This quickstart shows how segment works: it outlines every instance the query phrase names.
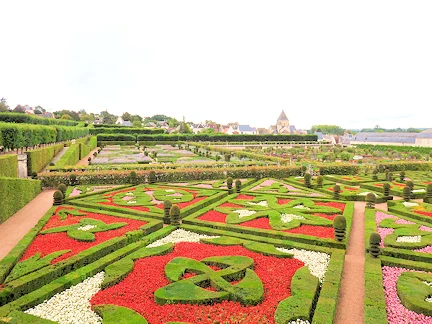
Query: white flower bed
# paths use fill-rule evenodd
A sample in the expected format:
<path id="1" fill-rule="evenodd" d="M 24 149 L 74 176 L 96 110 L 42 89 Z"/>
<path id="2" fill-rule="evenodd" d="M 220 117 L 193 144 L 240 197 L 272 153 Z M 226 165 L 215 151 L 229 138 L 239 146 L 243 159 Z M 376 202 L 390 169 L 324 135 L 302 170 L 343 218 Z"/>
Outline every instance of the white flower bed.
<path id="1" fill-rule="evenodd" d="M 425 301 L 431 303 L 432 303 L 432 296 L 430 296 L 426 298 Z M 423 281 L 423 283 L 424 283 L 429 286 L 432 287 L 432 282 Z"/>
<path id="2" fill-rule="evenodd" d="M 416 189 L 411 191 L 414 193 L 422 193 L 427 191 L 424 189 Z"/>
<path id="3" fill-rule="evenodd" d="M 300 260 L 305 263 L 308 267 L 312 275 L 316 276 L 322 284 L 330 261 L 330 256 L 326 253 L 294 248 L 293 249 L 279 248 L 275 248 L 281 252 L 293 254 L 296 259 Z"/>
<path id="4" fill-rule="evenodd" d="M 248 204 L 253 205 L 259 206 L 268 207 L 268 202 L 266 201 L 261 201 L 257 203 L 253 202 L 248 202 Z"/>
<path id="5" fill-rule="evenodd" d="M 365 196 L 369 194 L 371 192 L 362 192 L 356 195 L 360 196 Z M 372 193 L 376 196 L 374 197 L 378 197 L 378 195 L 374 193 Z"/>
<path id="6" fill-rule="evenodd" d="M 419 204 L 414 202 L 405 202 L 405 200 L 402 204 L 406 207 L 409 207 L 407 208 L 412 207 L 419 206 Z"/>
<path id="7" fill-rule="evenodd" d="M 77 228 L 77 230 L 86 231 L 88 231 L 94 228 L 96 228 L 96 225 L 89 225 L 91 224 L 83 226 Z"/>
<path id="8" fill-rule="evenodd" d="M 169 243 L 188 242 L 198 242 L 203 238 L 217 238 L 220 236 L 211 236 L 199 234 L 181 229 L 177 229 L 169 234 L 169 235 L 148 245 L 147 248 L 159 246 Z"/>
<path id="9" fill-rule="evenodd" d="M 293 207 L 293 208 L 297 209 L 310 210 L 310 208 L 303 205 L 298 205 Z"/>
<path id="10" fill-rule="evenodd" d="M 303 220 L 306 219 L 302 216 L 293 214 L 281 214 L 281 221 L 284 223 L 288 223 L 295 219 L 299 220 Z"/>
<path id="11" fill-rule="evenodd" d="M 396 241 L 396 242 L 401 243 L 417 243 L 421 242 L 421 236 L 419 235 L 417 236 L 399 236 Z"/>
<path id="12" fill-rule="evenodd" d="M 175 190 L 171 189 L 167 189 L 169 190 L 165 190 L 165 192 L 175 192 Z"/>
<path id="13" fill-rule="evenodd" d="M 309 324 L 311 323 L 307 320 L 305 320 L 298 319 L 295 321 L 291 321 L 287 323 L 289 324 Z"/>
<path id="14" fill-rule="evenodd" d="M 129 192 L 124 195 L 126 196 L 134 196 L 136 195 L 132 192 Z"/>
<path id="15" fill-rule="evenodd" d="M 136 204 L 137 203 L 136 200 L 131 200 L 126 202 L 128 203 L 126 204 Z"/>
<path id="16" fill-rule="evenodd" d="M 100 272 L 94 276 L 90 277 L 76 285 L 71 287 L 64 291 L 55 295 L 42 303 L 24 312 L 26 313 L 63 324 L 102 324 L 102 319 L 90 309 L 90 300 L 100 289 L 105 276 L 105 272 Z"/>
<path id="17" fill-rule="evenodd" d="M 237 210 L 233 211 L 233 213 L 237 213 L 239 216 L 239 218 L 241 218 L 253 215 L 254 214 L 256 214 L 256 211 L 244 210 Z"/>

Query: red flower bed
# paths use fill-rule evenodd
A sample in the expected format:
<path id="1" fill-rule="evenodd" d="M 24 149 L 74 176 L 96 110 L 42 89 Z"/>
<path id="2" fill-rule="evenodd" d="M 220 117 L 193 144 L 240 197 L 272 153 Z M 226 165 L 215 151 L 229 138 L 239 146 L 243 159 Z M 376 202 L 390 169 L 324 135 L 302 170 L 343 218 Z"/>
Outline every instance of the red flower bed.
<path id="1" fill-rule="evenodd" d="M 293 229 L 287 230 L 283 230 L 282 232 L 301 234 L 319 237 L 320 238 L 334 238 L 334 229 L 331 227 L 318 226 L 308 225 L 301 225 L 301 226 Z M 248 221 L 238 225 L 242 226 L 262 229 L 273 230 L 269 223 L 269 219 L 264 217 Z"/>
<path id="2" fill-rule="evenodd" d="M 432 184 L 432 182 L 428 181 L 423 183 L 427 185 Z"/>
<path id="3" fill-rule="evenodd" d="M 287 204 L 288 203 L 292 201 L 292 199 L 285 199 L 279 198 L 278 200 L 278 204 L 281 205 Z"/>
<path id="4" fill-rule="evenodd" d="M 213 210 L 209 211 L 203 215 L 197 218 L 199 220 L 209 221 L 213 222 L 226 223 L 226 217 L 227 215 L 223 213 L 216 211 Z"/>
<path id="5" fill-rule="evenodd" d="M 218 206 L 221 207 L 225 207 L 240 208 L 244 208 L 244 207 L 239 205 L 227 202 L 225 203 L 224 203 Z"/>
<path id="6" fill-rule="evenodd" d="M 427 216 L 432 217 L 432 212 L 422 211 L 414 211 L 415 213 Z"/>
<path id="7" fill-rule="evenodd" d="M 91 305 L 112 304 L 127 307 L 133 309 L 144 316 L 149 323 L 164 323 L 172 321 L 195 323 L 244 323 L 255 324 L 274 323 L 274 312 L 279 302 L 290 296 L 290 287 L 292 278 L 296 271 L 304 265 L 300 260 L 294 259 L 265 256 L 248 250 L 240 246 L 217 246 L 195 243 L 177 243 L 173 252 L 162 256 L 156 256 L 135 261 L 134 270 L 120 283 L 97 293 L 90 301 Z M 239 302 L 225 301 L 211 305 L 169 304 L 161 306 L 154 302 L 154 291 L 169 284 L 164 272 L 165 265 L 175 257 L 186 257 L 198 260 L 213 256 L 229 256 L 227 255 L 246 256 L 254 259 L 254 271 L 263 282 L 265 295 L 262 303 L 255 306 L 242 306 Z"/>
<path id="8" fill-rule="evenodd" d="M 345 208 L 346 204 L 341 202 L 315 202 L 315 205 L 318 206 L 325 206 L 337 208 L 343 212 Z"/>
<path id="9" fill-rule="evenodd" d="M 108 202 L 102 202 L 98 203 L 100 204 L 117 207 L 130 209 L 140 211 L 146 212 L 150 210 L 149 209 L 148 207 L 140 206 L 125 206 L 119 205 L 114 203 L 112 198 L 106 198 L 110 201 Z"/>
<path id="10" fill-rule="evenodd" d="M 41 235 L 37 235 L 35 239 L 26 250 L 20 261 L 22 261 L 37 253 L 41 253 L 42 258 L 43 257 L 53 252 L 61 250 L 71 250 L 71 251 L 53 260 L 53 264 L 77 254 L 91 247 L 113 238 L 118 237 L 130 231 L 135 230 L 147 223 L 148 222 L 131 219 L 111 216 L 86 212 L 86 216 L 69 216 L 64 220 L 60 220 L 60 217 L 56 215 L 52 216 L 43 229 L 43 230 L 60 226 L 65 226 L 79 223 L 80 219 L 85 218 L 91 218 L 103 221 L 108 224 L 120 222 L 125 222 L 129 224 L 119 229 L 103 232 L 95 233 L 96 239 L 94 242 L 82 242 L 69 238 L 66 232 L 56 233 Z M 62 206 L 56 210 L 62 209 Z"/>
<path id="11" fill-rule="evenodd" d="M 239 194 L 236 198 L 236 200 L 253 200 L 255 197 L 256 196 L 252 196 L 243 194 Z"/>

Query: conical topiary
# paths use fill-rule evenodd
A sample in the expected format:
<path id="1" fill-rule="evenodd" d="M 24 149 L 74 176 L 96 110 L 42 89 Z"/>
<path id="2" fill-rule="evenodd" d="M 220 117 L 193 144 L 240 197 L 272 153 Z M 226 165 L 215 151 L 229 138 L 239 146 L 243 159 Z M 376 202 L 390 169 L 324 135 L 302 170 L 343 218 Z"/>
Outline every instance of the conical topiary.
<path id="1" fill-rule="evenodd" d="M 131 184 L 136 185 L 138 184 L 138 180 L 137 173 L 135 171 L 131 171 L 129 175 L 129 180 Z"/>
<path id="2" fill-rule="evenodd" d="M 333 188 L 333 198 L 337 200 L 341 199 L 340 198 L 340 186 L 338 185 L 334 185 Z"/>
<path id="3" fill-rule="evenodd" d="M 63 202 L 64 197 L 62 192 L 59 190 L 58 190 L 54 192 L 53 197 L 53 205 L 61 205 Z"/>
<path id="4" fill-rule="evenodd" d="M 236 193 L 240 193 L 241 192 L 241 188 L 242 184 L 240 180 L 238 178 L 235 182 Z"/>
<path id="5" fill-rule="evenodd" d="M 376 198 L 375 194 L 370 192 L 366 195 L 365 199 L 366 203 L 366 207 L 369 208 L 375 208 Z"/>
<path id="6" fill-rule="evenodd" d="M 63 195 L 63 197 L 66 197 L 66 193 L 67 187 L 65 184 L 62 183 L 58 185 L 57 190 L 61 191 Z"/>
<path id="7" fill-rule="evenodd" d="M 385 197 L 389 197 L 390 195 L 390 184 L 388 183 L 384 183 L 383 185 L 383 189 L 384 195 Z"/>
<path id="8" fill-rule="evenodd" d="M 324 179 L 325 178 L 321 175 L 319 175 L 316 179 L 317 183 L 317 187 L 320 188 L 322 188 Z"/>
<path id="9" fill-rule="evenodd" d="M 335 233 L 335 237 L 338 241 L 342 241 L 345 237 L 346 229 L 346 218 L 343 216 L 339 215 L 335 217 L 333 221 L 333 226 Z"/>
<path id="10" fill-rule="evenodd" d="M 163 220 L 164 224 L 170 224 L 170 210 L 172 206 L 172 202 L 168 200 L 165 200 L 164 203 L 164 215 Z"/>
<path id="11" fill-rule="evenodd" d="M 156 175 L 155 171 L 150 171 L 149 176 L 149 183 L 151 184 L 156 183 Z"/>
<path id="12" fill-rule="evenodd" d="M 400 181 L 403 182 L 405 178 L 405 172 L 403 171 L 401 171 L 399 175 L 400 177 Z"/>
<path id="13" fill-rule="evenodd" d="M 409 180 L 410 181 L 406 181 L 406 185 L 410 187 L 412 191 L 414 189 L 414 185 L 413 181 Z"/>
<path id="14" fill-rule="evenodd" d="M 424 202 L 431 203 L 432 203 L 432 184 L 428 184 L 426 188 L 426 194 L 424 200 Z"/>
<path id="15" fill-rule="evenodd" d="M 304 176 L 304 183 L 307 188 L 311 188 L 311 177 L 310 173 L 305 173 Z"/>
<path id="16" fill-rule="evenodd" d="M 380 253 L 380 248 L 381 238 L 379 234 L 375 232 L 372 232 L 369 239 L 369 246 L 370 244 L 369 250 L 370 254 L 374 257 L 378 257 L 378 256 Z"/>
<path id="17" fill-rule="evenodd" d="M 69 179 L 70 185 L 78 185 L 78 180 L 76 175 L 74 174 L 70 174 Z"/>
<path id="18" fill-rule="evenodd" d="M 374 169 L 372 178 L 374 181 L 378 181 L 378 175 L 377 177 L 378 171 L 377 169 Z"/>
<path id="19" fill-rule="evenodd" d="M 409 187 L 408 185 L 403 188 L 403 199 L 407 202 L 409 201 L 411 197 L 412 191 L 411 187 Z"/>
<path id="20" fill-rule="evenodd" d="M 232 193 L 232 191 L 233 179 L 230 177 L 228 177 L 226 181 L 227 183 L 227 187 L 230 194 Z"/>
<path id="21" fill-rule="evenodd" d="M 170 213 L 171 225 L 178 226 L 180 225 L 180 208 L 176 205 L 172 205 L 171 210 L 170 208 Z"/>
<path id="22" fill-rule="evenodd" d="M 388 181 L 391 182 L 393 181 L 393 174 L 394 173 L 390 172 L 388 174 Z"/>

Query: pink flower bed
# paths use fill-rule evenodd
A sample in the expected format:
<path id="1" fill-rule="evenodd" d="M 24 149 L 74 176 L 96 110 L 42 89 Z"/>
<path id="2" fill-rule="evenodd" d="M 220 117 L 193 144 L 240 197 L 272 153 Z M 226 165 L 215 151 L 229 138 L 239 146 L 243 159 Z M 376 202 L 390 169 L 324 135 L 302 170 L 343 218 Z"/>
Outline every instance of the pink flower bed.
<path id="1" fill-rule="evenodd" d="M 391 234 L 395 231 L 394 230 L 393 228 L 383 228 L 379 227 L 377 230 L 379 235 L 380 235 L 381 239 L 380 246 L 382 248 L 384 248 L 384 240 L 386 236 Z"/>
<path id="2" fill-rule="evenodd" d="M 399 277 L 403 272 L 412 271 L 407 269 L 394 267 L 390 267 L 384 266 L 382 270 L 383 270 L 383 283 L 385 291 L 386 303 L 387 317 L 389 324 L 398 324 L 402 323 L 417 324 L 432 324 L 432 317 L 419 314 L 409 310 L 402 305 L 397 292 L 396 284 Z"/>

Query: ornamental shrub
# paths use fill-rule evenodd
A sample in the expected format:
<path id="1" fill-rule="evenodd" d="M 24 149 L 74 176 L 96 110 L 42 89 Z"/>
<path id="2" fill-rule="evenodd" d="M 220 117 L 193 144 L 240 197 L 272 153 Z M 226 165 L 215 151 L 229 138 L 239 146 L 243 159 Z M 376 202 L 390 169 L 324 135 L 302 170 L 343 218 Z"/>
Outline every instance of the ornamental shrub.
<path id="1" fill-rule="evenodd" d="M 388 183 L 384 183 L 383 186 L 384 196 L 387 197 L 390 195 L 390 184 Z"/>
<path id="2" fill-rule="evenodd" d="M 335 237 L 338 241 L 342 241 L 345 237 L 346 229 L 346 219 L 344 216 L 340 215 L 339 215 L 335 217 L 333 223 L 333 227 L 335 231 Z"/>
<path id="3" fill-rule="evenodd" d="M 129 175 L 129 179 L 131 184 L 135 185 L 139 184 L 138 183 L 137 173 L 135 171 L 131 171 Z"/>
<path id="4" fill-rule="evenodd" d="M 225 162 L 230 162 L 231 156 L 231 154 L 227 153 L 224 155 Z"/>
<path id="5" fill-rule="evenodd" d="M 31 178 L 33 179 L 37 179 L 38 174 L 36 173 L 38 172 L 33 171 L 31 174 Z"/>
<path id="6" fill-rule="evenodd" d="M 241 192 L 241 188 L 242 184 L 240 180 L 238 178 L 235 182 L 236 193 L 240 193 Z"/>
<path id="7" fill-rule="evenodd" d="M 401 171 L 399 175 L 400 177 L 400 181 L 403 182 L 405 178 L 405 172 L 403 171 Z"/>
<path id="8" fill-rule="evenodd" d="M 69 179 L 70 185 L 77 185 L 78 183 L 77 176 L 74 174 L 70 174 Z"/>
<path id="9" fill-rule="evenodd" d="M 338 185 L 334 185 L 333 188 L 333 197 L 335 200 L 339 200 L 340 198 L 340 186 Z"/>
<path id="10" fill-rule="evenodd" d="M 323 184 L 323 181 L 324 179 L 322 175 L 319 175 L 316 180 L 317 182 L 317 186 L 318 188 L 322 188 Z"/>
<path id="11" fill-rule="evenodd" d="M 385 178 L 387 181 L 391 181 L 389 179 L 389 169 L 386 169 L 385 172 Z"/>
<path id="12" fill-rule="evenodd" d="M 414 185 L 413 181 L 410 180 L 406 182 L 406 186 L 409 186 L 411 189 L 412 191 L 414 189 Z"/>
<path id="13" fill-rule="evenodd" d="M 309 173 L 305 173 L 304 176 L 304 181 L 305 185 L 307 188 L 311 188 L 311 175 Z"/>
<path id="14" fill-rule="evenodd" d="M 172 206 L 172 202 L 169 200 L 165 200 L 164 203 L 164 215 L 163 220 L 164 224 L 170 224 L 170 210 Z"/>
<path id="15" fill-rule="evenodd" d="M 388 181 L 391 182 L 393 181 L 393 174 L 394 173 L 390 172 L 388 174 Z"/>
<path id="16" fill-rule="evenodd" d="M 412 189 L 408 185 L 403 188 L 403 197 L 406 202 L 408 202 L 410 200 L 412 193 Z"/>
<path id="17" fill-rule="evenodd" d="M 176 226 L 180 226 L 180 208 L 176 205 L 172 205 L 172 206 L 170 209 L 170 215 L 171 225 Z"/>
<path id="18" fill-rule="evenodd" d="M 426 194 L 424 200 L 424 202 L 431 203 L 432 203 L 432 184 L 428 184 L 426 188 Z"/>
<path id="19" fill-rule="evenodd" d="M 376 232 L 372 232 L 369 239 L 369 246 L 370 244 L 369 250 L 370 254 L 375 258 L 379 256 L 380 252 L 380 247 L 381 239 L 380 235 Z"/>
<path id="20" fill-rule="evenodd" d="M 152 184 L 156 183 L 156 175 L 155 171 L 150 171 L 149 176 L 149 183 Z"/>
<path id="21" fill-rule="evenodd" d="M 64 183 L 62 183 L 58 185 L 57 190 L 61 191 L 64 197 L 66 197 L 66 193 L 67 187 Z"/>
<path id="22" fill-rule="evenodd" d="M 227 181 L 227 187 L 230 194 L 232 193 L 232 191 L 233 179 L 230 177 L 228 177 L 226 183 Z"/>
<path id="23" fill-rule="evenodd" d="M 370 192 L 366 195 L 365 199 L 366 203 L 366 207 L 369 208 L 375 208 L 376 198 L 375 194 Z"/>
<path id="24" fill-rule="evenodd" d="M 54 192 L 53 197 L 53 205 L 61 205 L 63 203 L 64 197 L 63 193 L 59 190 L 58 190 Z"/>
<path id="25" fill-rule="evenodd" d="M 374 169 L 372 178 L 374 181 L 378 181 L 378 175 L 377 177 L 378 171 L 377 169 Z"/>

